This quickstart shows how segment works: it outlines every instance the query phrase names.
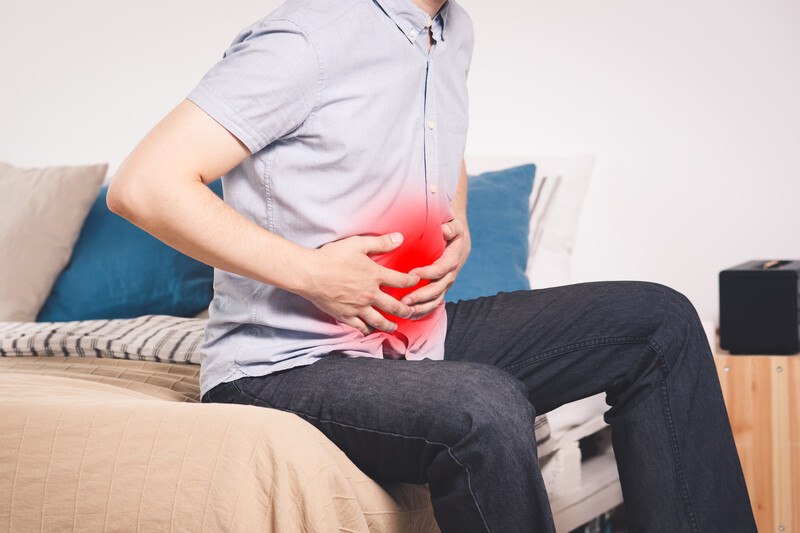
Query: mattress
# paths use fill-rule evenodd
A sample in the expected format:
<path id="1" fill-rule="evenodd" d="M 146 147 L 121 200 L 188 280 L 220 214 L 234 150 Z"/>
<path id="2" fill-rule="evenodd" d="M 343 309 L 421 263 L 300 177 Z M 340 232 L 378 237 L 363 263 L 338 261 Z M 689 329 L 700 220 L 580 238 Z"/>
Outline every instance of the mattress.
<path id="1" fill-rule="evenodd" d="M 254 406 L 199 403 L 199 368 L 197 351 L 205 320 L 154 315 L 132 319 L 49 323 L 0 323 L 0 496 L 0 522 L 11 531 L 109 530 L 250 531 L 437 531 L 427 485 L 377 483 L 358 469 L 341 450 L 311 424 L 291 413 Z M 552 447 L 546 415 L 535 420 L 540 457 Z"/>
<path id="2" fill-rule="evenodd" d="M 199 347 L 203 339 L 205 326 L 208 319 L 178 317 L 167 315 L 146 315 L 128 319 L 107 319 L 61 322 L 0 322 L 0 357 L 17 356 L 68 356 L 74 359 L 87 358 L 121 359 L 165 363 L 179 363 L 173 372 L 188 372 L 197 377 L 200 363 Z M 547 414 L 537 416 L 534 422 L 535 435 L 539 456 L 543 457 L 555 451 Z"/>
<path id="3" fill-rule="evenodd" d="M 0 358 L 0 522 L 11 531 L 177 530 L 182 531 L 437 531 L 426 485 L 379 484 L 364 474 L 321 432 L 292 413 L 250 406 L 197 403 L 197 368 L 141 361 L 55 356 Z"/>

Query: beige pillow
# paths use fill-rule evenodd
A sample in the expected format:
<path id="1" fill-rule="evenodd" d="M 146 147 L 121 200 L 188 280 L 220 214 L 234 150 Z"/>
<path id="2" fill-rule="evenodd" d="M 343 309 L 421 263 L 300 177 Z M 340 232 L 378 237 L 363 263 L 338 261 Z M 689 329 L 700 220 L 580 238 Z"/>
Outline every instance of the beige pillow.
<path id="1" fill-rule="evenodd" d="M 51 290 L 55 280 L 67 264 L 83 223 L 99 192 L 107 171 L 108 164 L 38 168 L 19 168 L 0 162 L 0 321 L 34 321 Z"/>

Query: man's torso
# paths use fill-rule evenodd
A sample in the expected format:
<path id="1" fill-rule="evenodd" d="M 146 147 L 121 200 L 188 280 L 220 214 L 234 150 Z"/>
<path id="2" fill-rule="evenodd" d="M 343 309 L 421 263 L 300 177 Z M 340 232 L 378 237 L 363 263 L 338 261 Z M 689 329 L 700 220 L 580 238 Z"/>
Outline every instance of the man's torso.
<path id="1" fill-rule="evenodd" d="M 432 23 L 433 45 L 428 50 L 427 15 L 409 0 L 351 0 L 344 2 L 312 0 L 287 2 L 264 19 L 289 21 L 304 31 L 313 45 L 319 66 L 318 104 L 298 128 L 265 146 L 222 178 L 224 200 L 252 221 L 281 236 L 310 249 L 352 235 L 378 235 L 398 230 L 396 222 L 404 222 L 405 248 L 443 242 L 440 224 L 452 218 L 450 203 L 456 192 L 468 127 L 467 75 L 473 46 L 472 23 L 461 6 L 449 0 Z M 442 359 L 446 326 L 443 304 L 413 326 L 421 334 L 393 335 L 378 331 L 366 336 L 322 312 L 308 300 L 285 290 L 215 268 L 214 291 L 202 352 L 203 360 L 202 389 L 246 375 L 259 375 L 311 363 L 335 349 L 351 356 Z"/>

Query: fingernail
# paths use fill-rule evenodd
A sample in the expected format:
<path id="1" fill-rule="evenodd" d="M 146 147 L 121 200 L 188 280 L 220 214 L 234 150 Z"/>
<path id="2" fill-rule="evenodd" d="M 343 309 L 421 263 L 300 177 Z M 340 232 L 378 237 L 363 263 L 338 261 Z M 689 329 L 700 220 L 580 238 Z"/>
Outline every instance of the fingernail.
<path id="1" fill-rule="evenodd" d="M 403 303 L 407 305 L 409 305 L 413 302 L 412 301 L 410 297 L 405 297 L 401 300 L 402 302 Z"/>
<path id="2" fill-rule="evenodd" d="M 402 234 L 398 232 L 394 232 L 396 233 L 392 233 L 389 235 L 392 242 L 396 244 L 402 242 L 403 238 Z"/>

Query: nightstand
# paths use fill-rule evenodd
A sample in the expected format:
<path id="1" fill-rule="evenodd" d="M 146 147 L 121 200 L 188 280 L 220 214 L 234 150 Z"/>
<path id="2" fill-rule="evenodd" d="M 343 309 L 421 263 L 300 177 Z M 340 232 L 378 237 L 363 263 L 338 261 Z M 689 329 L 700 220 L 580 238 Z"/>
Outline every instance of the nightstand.
<path id="1" fill-rule="evenodd" d="M 732 355 L 719 347 L 719 336 L 717 335 L 715 359 L 724 397 L 759 531 L 763 533 L 800 533 L 800 355 Z"/>

